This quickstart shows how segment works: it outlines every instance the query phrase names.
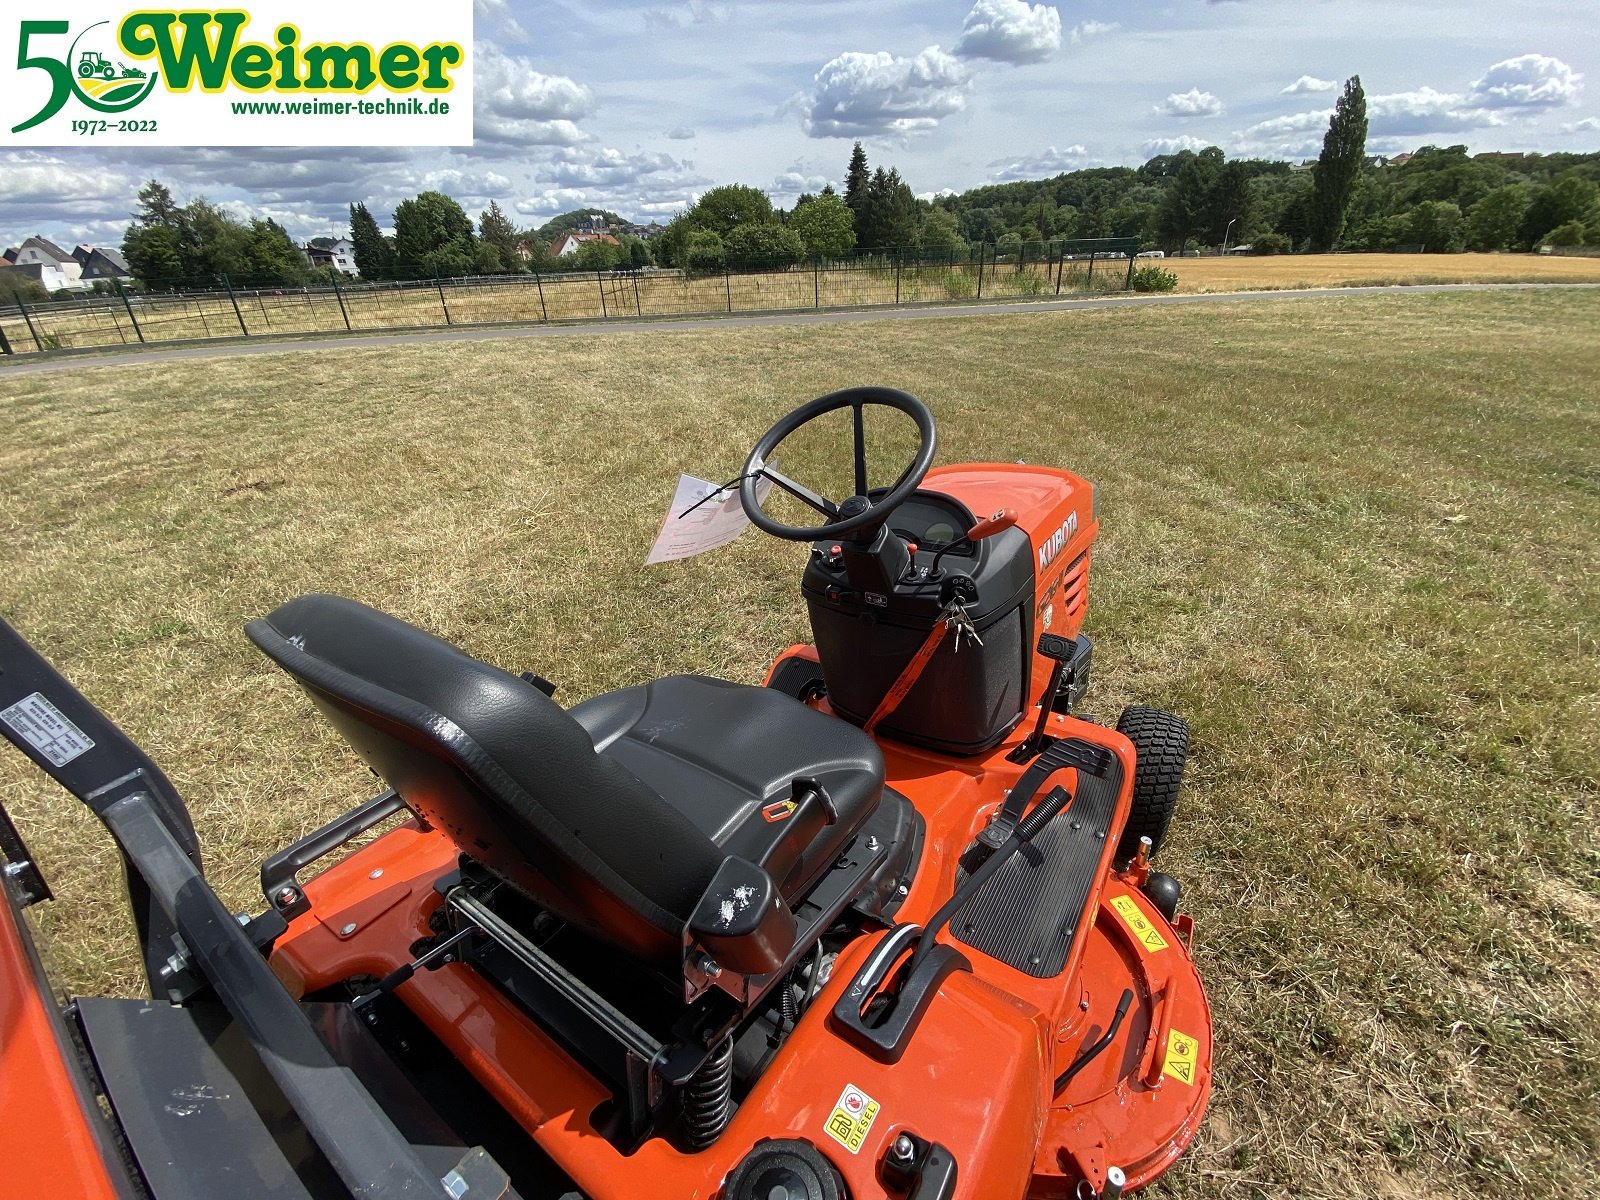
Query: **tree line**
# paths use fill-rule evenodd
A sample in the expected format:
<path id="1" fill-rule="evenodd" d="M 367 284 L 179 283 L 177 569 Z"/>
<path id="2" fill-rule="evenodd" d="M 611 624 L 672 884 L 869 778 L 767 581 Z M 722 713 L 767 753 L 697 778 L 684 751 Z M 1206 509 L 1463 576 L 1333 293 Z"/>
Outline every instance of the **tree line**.
<path id="1" fill-rule="evenodd" d="M 964 258 L 980 245 L 1010 255 L 1076 240 L 1127 238 L 1171 252 L 1246 246 L 1258 253 L 1423 249 L 1436 252 L 1530 250 L 1546 245 L 1600 245 L 1600 154 L 1469 153 L 1465 145 L 1427 146 L 1392 163 L 1366 156 L 1367 116 L 1360 78 L 1353 77 L 1340 94 L 1317 162 L 1297 167 L 1281 160 L 1229 159 L 1218 146 L 1155 156 L 1139 167 L 1099 167 L 920 200 L 894 165 L 872 165 L 857 141 L 845 166 L 842 196 L 830 184 L 783 210 L 760 188 L 734 182 L 707 190 L 648 241 L 624 231 L 620 215 L 600 208 L 573 209 L 537 227 L 519 230 L 494 200 L 474 221 L 455 199 L 430 190 L 397 205 L 388 237 L 363 201 L 350 205 L 350 234 L 359 275 L 368 280 L 669 267 L 691 272 L 776 268 L 861 254 Z M 301 286 L 340 278 L 331 266 L 314 270 L 283 227 L 270 219 L 242 220 L 201 196 L 179 206 L 166 185 L 152 179 L 141 190 L 121 248 L 137 281 L 152 289 L 226 277 L 241 286 Z M 580 234 L 577 252 L 557 257 L 552 247 L 566 233 Z"/>

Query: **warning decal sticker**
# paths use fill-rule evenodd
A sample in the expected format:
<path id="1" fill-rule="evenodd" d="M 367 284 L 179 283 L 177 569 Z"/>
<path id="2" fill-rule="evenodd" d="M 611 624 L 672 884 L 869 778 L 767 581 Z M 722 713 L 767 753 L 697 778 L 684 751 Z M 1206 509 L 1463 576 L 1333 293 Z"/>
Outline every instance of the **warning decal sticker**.
<path id="1" fill-rule="evenodd" d="M 40 692 L 35 692 L 0 712 L 0 719 L 56 767 L 64 766 L 94 747 L 95 743 L 64 715 Z"/>
<path id="2" fill-rule="evenodd" d="M 1110 904 L 1123 919 L 1136 938 L 1147 951 L 1156 952 L 1167 948 L 1168 944 L 1131 897 L 1124 895 L 1111 897 Z"/>
<path id="3" fill-rule="evenodd" d="M 847 1085 L 825 1124 L 825 1133 L 854 1154 L 858 1153 L 880 1109 L 880 1105 L 855 1086 Z"/>
<path id="4" fill-rule="evenodd" d="M 1193 1086 L 1197 1069 L 1198 1041 L 1174 1029 L 1169 1032 L 1167 1052 L 1162 1074 L 1172 1076 L 1187 1085 Z"/>

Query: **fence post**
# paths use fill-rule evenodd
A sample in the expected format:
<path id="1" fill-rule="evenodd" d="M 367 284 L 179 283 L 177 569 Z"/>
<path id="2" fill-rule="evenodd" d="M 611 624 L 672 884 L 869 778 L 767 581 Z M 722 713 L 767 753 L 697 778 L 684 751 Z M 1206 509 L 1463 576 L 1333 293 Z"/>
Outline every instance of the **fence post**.
<path id="1" fill-rule="evenodd" d="M 897 252 L 895 286 L 896 290 L 895 301 L 896 306 L 900 305 L 901 291 L 901 275 L 904 253 L 903 248 Z"/>
<path id="2" fill-rule="evenodd" d="M 731 272 L 725 264 L 726 311 L 730 314 L 732 313 L 731 292 Z"/>
<path id="3" fill-rule="evenodd" d="M 435 271 L 436 288 L 438 292 L 447 327 L 453 324 L 449 310 L 447 300 L 442 285 L 442 278 L 439 273 L 439 269 L 436 266 Z"/>
<path id="4" fill-rule="evenodd" d="M 976 298 L 980 301 L 982 297 L 984 254 L 984 244 L 980 242 L 978 246 L 978 265 L 977 288 Z"/>
<path id="5" fill-rule="evenodd" d="M 26 323 L 37 350 L 43 352 L 43 347 L 31 316 L 24 302 L 18 294 L 17 303 Z"/>
<path id="6" fill-rule="evenodd" d="M 340 307 L 342 316 L 348 333 L 352 328 L 345 302 L 337 279 L 337 275 L 331 277 L 333 285 Z"/>
<path id="7" fill-rule="evenodd" d="M 820 257 L 814 257 L 813 261 L 814 273 L 814 308 L 820 309 Z"/>
<path id="8" fill-rule="evenodd" d="M 8 356 L 15 354 L 5 333 L 3 324 L 0 324 L 0 352 Z"/>
<path id="9" fill-rule="evenodd" d="M 542 287 L 542 279 L 539 272 L 535 266 L 534 273 L 541 306 L 541 317 L 542 321 L 547 323 L 549 319 Z"/>
<path id="10" fill-rule="evenodd" d="M 113 276 L 113 282 L 122 301 L 141 344 L 146 342 L 142 330 L 133 311 L 128 297 L 120 279 Z"/>
<path id="11" fill-rule="evenodd" d="M 1092 285 L 1095 264 L 1097 251 L 1092 249 L 1089 260 L 1089 267 L 1086 281 L 1088 285 Z"/>
<path id="12" fill-rule="evenodd" d="M 1055 268 L 1055 285 L 1054 294 L 1059 297 L 1061 289 L 1062 278 L 1066 256 L 1063 245 L 1057 252 Z"/>
<path id="13" fill-rule="evenodd" d="M 635 293 L 636 307 L 636 316 L 642 317 L 642 302 L 640 297 L 639 282 L 639 271 L 636 266 L 632 272 L 633 289 Z"/>
<path id="14" fill-rule="evenodd" d="M 1128 259 L 1129 263 L 1125 285 L 1125 290 L 1131 290 L 1133 273 L 1135 264 L 1135 250 L 1131 247 L 1128 253 Z"/>
<path id="15" fill-rule="evenodd" d="M 250 336 L 233 288 L 230 276 L 224 272 L 222 276 L 226 287 L 240 327 L 244 336 Z"/>
<path id="16" fill-rule="evenodd" d="M 606 303 L 604 281 L 601 272 L 597 268 L 597 285 L 598 283 L 602 310 L 602 317 L 607 319 L 608 313 Z"/>

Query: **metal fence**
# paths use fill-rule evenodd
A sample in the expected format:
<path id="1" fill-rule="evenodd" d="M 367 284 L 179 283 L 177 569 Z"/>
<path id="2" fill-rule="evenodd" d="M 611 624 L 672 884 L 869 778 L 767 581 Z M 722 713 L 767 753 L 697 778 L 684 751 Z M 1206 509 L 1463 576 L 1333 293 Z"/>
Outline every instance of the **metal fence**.
<path id="1" fill-rule="evenodd" d="M 1131 286 L 1137 239 L 1104 239 L 1092 241 L 977 246 L 943 255 L 865 255 L 846 261 L 822 261 L 776 269 L 568 271 L 472 277 L 318 283 L 304 288 L 251 284 L 226 276 L 164 281 L 147 289 L 112 283 L 110 289 L 38 304 L 21 302 L 0 309 L 0 354 L 22 354 L 103 347 L 291 335 L 540 323 L 946 303 L 1123 290 Z"/>

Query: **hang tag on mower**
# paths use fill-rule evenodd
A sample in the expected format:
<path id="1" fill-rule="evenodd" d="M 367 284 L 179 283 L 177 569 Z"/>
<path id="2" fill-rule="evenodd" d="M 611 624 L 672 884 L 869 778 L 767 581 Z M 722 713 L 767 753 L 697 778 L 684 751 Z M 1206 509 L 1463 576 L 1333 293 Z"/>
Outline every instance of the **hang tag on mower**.
<path id="1" fill-rule="evenodd" d="M 646 559 L 646 565 L 685 559 L 719 548 L 736 540 L 750 523 L 740 503 L 737 484 L 725 487 L 683 473 L 679 479 L 672 503 Z M 773 487 L 770 479 L 762 478 L 756 481 L 757 500 L 764 502 Z"/>

